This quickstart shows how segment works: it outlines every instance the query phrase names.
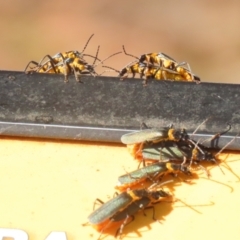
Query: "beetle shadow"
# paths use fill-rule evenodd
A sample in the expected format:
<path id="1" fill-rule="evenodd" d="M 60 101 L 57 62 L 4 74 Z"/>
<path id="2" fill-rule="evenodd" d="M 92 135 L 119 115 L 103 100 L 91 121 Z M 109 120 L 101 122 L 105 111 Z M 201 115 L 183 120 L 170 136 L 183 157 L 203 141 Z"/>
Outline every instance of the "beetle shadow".
<path id="1" fill-rule="evenodd" d="M 212 179 L 211 178 L 211 170 L 214 168 L 218 167 L 220 171 L 221 171 L 223 175 L 225 175 L 225 171 L 224 170 L 231 172 L 231 174 L 235 176 L 237 180 L 237 182 L 240 182 L 240 178 L 239 174 L 234 171 L 234 169 L 233 169 L 229 166 L 228 162 L 233 162 L 238 161 L 240 160 L 238 156 L 237 159 L 231 160 L 229 161 L 227 160 L 232 152 L 226 151 L 224 151 L 224 155 L 220 155 L 220 157 L 217 157 L 217 164 L 213 164 L 208 162 L 201 163 L 201 165 L 210 173 L 210 177 L 209 175 L 208 179 L 219 183 L 227 186 L 231 188 L 231 187 L 223 183 L 216 181 Z M 205 178 L 201 176 L 200 176 L 200 178 Z M 233 152 L 237 154 L 239 153 Z M 224 156 L 224 158 L 221 157 Z M 232 190 L 233 192 L 233 189 Z"/>
<path id="2" fill-rule="evenodd" d="M 230 172 L 236 177 L 238 181 L 236 182 L 240 182 L 240 178 L 239 174 L 238 174 L 232 169 L 228 163 L 229 163 L 233 162 L 238 161 L 240 160 L 239 156 L 239 152 L 233 151 L 224 151 L 222 155 L 220 155 L 220 157 L 224 156 L 224 158 L 220 160 L 219 158 L 219 165 L 220 167 L 224 167 L 224 169 L 226 169 Z M 228 158 L 229 158 L 231 154 L 236 154 L 237 158 L 236 159 L 228 160 Z"/>

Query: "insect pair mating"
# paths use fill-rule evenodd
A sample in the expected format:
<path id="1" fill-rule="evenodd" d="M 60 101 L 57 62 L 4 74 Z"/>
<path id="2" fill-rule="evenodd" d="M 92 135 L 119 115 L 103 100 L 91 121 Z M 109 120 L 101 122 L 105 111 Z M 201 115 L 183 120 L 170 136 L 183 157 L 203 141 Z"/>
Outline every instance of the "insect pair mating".
<path id="1" fill-rule="evenodd" d="M 163 53 L 150 53 L 141 55 L 139 58 L 126 52 L 124 45 L 123 50 L 126 55 L 138 59 L 130 63 L 120 71 L 116 70 L 116 69 L 105 66 L 103 67 L 109 68 L 119 73 L 120 80 L 126 79 L 130 73 L 134 79 L 137 73 L 140 78 L 144 78 L 144 85 L 146 85 L 148 79 L 164 80 L 183 81 L 188 81 L 193 82 L 200 83 L 200 78 L 191 72 L 190 65 L 186 62 L 182 62 L 180 63 L 175 60 L 167 55 Z"/>
<path id="2" fill-rule="evenodd" d="M 99 47 L 98 45 L 96 56 L 89 55 L 84 53 L 89 42 L 94 34 L 92 34 L 83 48 L 82 52 L 74 51 L 70 51 L 61 53 L 57 53 L 57 54 L 53 56 L 47 55 L 38 63 L 34 61 L 29 62 L 25 69 L 25 73 L 30 73 L 34 72 L 43 73 L 47 73 L 64 74 L 64 81 L 68 83 L 68 76 L 74 74 L 76 81 L 79 82 L 81 75 L 87 74 L 95 77 L 99 74 L 94 69 L 108 59 L 122 52 L 115 53 L 111 55 L 103 60 L 98 59 Z M 85 56 L 94 58 L 93 64 L 89 64 L 84 58 Z M 100 61 L 97 63 L 96 65 L 96 61 Z"/>

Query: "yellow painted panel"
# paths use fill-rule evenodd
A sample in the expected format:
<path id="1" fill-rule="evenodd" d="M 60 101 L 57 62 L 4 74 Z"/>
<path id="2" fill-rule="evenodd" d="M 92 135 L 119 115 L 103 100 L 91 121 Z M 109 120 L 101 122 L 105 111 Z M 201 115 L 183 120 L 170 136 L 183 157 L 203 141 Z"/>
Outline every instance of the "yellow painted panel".
<path id="1" fill-rule="evenodd" d="M 82 226 L 87 220 L 88 215 L 92 212 L 94 199 L 99 198 L 105 201 L 109 200 L 115 192 L 114 187 L 118 176 L 137 168 L 137 162 L 132 159 L 125 146 L 121 145 L 94 143 L 5 138 L 1 138 L 0 143 L 1 158 L 0 163 L 0 228 L 20 229 L 26 232 L 29 240 L 45 240 L 52 231 L 66 232 L 67 240 L 86 239 L 98 239 L 99 233 L 90 226 Z M 240 209 L 240 155 L 236 153 L 222 153 L 220 158 L 226 162 L 221 165 L 224 175 L 218 166 L 206 165 L 212 176 L 208 179 L 203 171 L 197 171 L 198 175 L 191 178 L 191 183 L 181 182 L 179 178 L 174 179 L 173 183 L 168 184 L 168 189 L 178 200 L 174 202 L 165 202 L 156 205 L 156 217 L 161 220 L 161 224 L 152 220 L 152 210 L 146 210 L 146 217 L 141 212 L 136 215 L 135 221 L 124 228 L 122 238 L 129 239 L 139 237 L 143 239 L 212 239 L 239 239 L 240 235 L 239 219 Z M 111 235 L 103 235 L 104 239 L 114 239 Z"/>

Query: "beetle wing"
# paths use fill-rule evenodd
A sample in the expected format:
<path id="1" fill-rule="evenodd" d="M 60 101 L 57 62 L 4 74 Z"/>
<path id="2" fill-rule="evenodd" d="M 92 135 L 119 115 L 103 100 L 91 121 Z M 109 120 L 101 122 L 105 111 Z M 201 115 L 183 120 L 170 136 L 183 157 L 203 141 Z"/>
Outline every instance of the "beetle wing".
<path id="1" fill-rule="evenodd" d="M 94 212 L 89 215 L 88 219 L 90 223 L 95 225 L 100 224 L 105 221 L 109 219 L 115 214 L 119 211 L 127 207 L 132 201 L 132 197 L 126 192 L 124 192 L 110 200 L 94 211 Z"/>
<path id="2" fill-rule="evenodd" d="M 160 161 L 178 160 L 182 160 L 185 158 L 183 157 L 191 158 L 191 153 L 189 149 L 189 154 L 186 153 L 186 151 L 182 151 L 182 149 L 177 146 L 164 146 L 163 148 L 162 144 L 154 144 L 151 146 L 143 147 L 142 152 L 143 159 L 155 160 Z"/>
<path id="3" fill-rule="evenodd" d="M 163 173 L 167 170 L 166 165 L 165 163 L 161 163 L 157 162 L 159 163 L 149 165 L 145 167 L 138 169 L 127 174 L 121 175 L 123 176 L 118 177 L 118 182 L 117 186 L 118 186 L 129 185 L 127 186 L 133 185 L 139 182 L 140 182 L 148 177 L 155 177 L 153 176 L 158 175 L 162 172 Z"/>
<path id="4" fill-rule="evenodd" d="M 145 129 L 141 131 L 138 131 L 126 134 L 121 137 L 121 139 L 122 143 L 127 144 L 132 144 L 139 143 L 147 141 L 155 141 L 159 139 L 160 140 L 168 137 L 168 132 L 169 128 L 163 128 L 157 129 L 154 128 L 150 129 Z"/>

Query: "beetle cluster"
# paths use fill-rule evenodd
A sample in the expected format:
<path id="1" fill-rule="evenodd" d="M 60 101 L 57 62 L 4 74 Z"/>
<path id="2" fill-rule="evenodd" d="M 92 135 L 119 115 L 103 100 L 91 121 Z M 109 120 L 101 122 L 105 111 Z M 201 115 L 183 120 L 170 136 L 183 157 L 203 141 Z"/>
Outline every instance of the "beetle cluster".
<path id="1" fill-rule="evenodd" d="M 117 224 L 118 228 L 116 234 L 121 236 L 124 227 L 134 219 L 134 214 L 147 208 L 153 208 L 153 219 L 156 220 L 154 213 L 154 204 L 158 203 L 172 195 L 159 188 L 169 182 L 161 182 L 162 178 L 168 174 L 176 175 L 182 173 L 187 176 L 192 176 L 192 165 L 196 164 L 203 169 L 206 169 L 200 164 L 204 162 L 217 163 L 216 158 L 209 149 L 191 139 L 185 129 L 176 129 L 171 126 L 157 129 L 146 129 L 126 134 L 121 137 L 121 141 L 129 147 L 134 158 L 143 163 L 143 167 L 137 169 L 131 172 L 118 177 L 118 182 L 115 188 L 121 193 L 105 203 L 97 199 L 103 205 L 88 216 L 89 223 L 102 233 L 107 229 Z M 221 133 L 215 136 L 221 136 Z"/>
<path id="2" fill-rule="evenodd" d="M 126 52 L 124 45 L 123 50 L 126 55 L 136 58 L 137 60 L 130 63 L 119 71 L 113 68 L 106 66 L 102 66 L 111 69 L 119 73 L 120 80 L 126 79 L 130 73 L 134 79 L 136 74 L 138 74 L 140 78 L 144 78 L 144 85 L 146 85 L 148 79 L 164 80 L 183 81 L 188 81 L 193 82 L 200 83 L 200 78 L 192 73 L 190 66 L 187 62 L 178 62 L 166 54 L 160 52 L 158 53 L 154 53 L 142 54 L 139 58 L 130 54 Z M 89 42 L 93 36 L 92 34 L 85 45 L 81 52 L 77 51 L 69 51 L 55 54 L 54 56 L 46 55 L 39 63 L 35 61 L 30 61 L 27 65 L 25 69 L 25 73 L 30 73 L 34 72 L 43 73 L 48 73 L 63 74 L 65 77 L 65 82 L 68 82 L 68 76 L 73 74 L 78 82 L 81 75 L 86 74 L 94 76 L 103 75 L 96 73 L 95 68 L 100 64 L 101 64 L 106 60 L 115 55 L 122 52 L 118 52 L 113 54 L 102 61 L 98 58 L 99 46 L 97 51 L 96 56 L 89 55 L 84 53 Z M 85 57 L 90 57 L 94 59 L 92 64 L 89 64 L 85 59 Z M 95 61 L 100 61 L 97 65 Z"/>

